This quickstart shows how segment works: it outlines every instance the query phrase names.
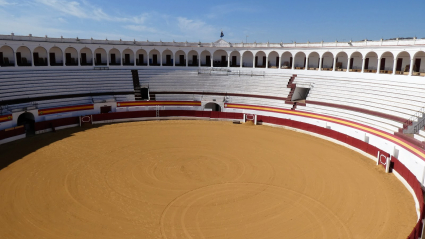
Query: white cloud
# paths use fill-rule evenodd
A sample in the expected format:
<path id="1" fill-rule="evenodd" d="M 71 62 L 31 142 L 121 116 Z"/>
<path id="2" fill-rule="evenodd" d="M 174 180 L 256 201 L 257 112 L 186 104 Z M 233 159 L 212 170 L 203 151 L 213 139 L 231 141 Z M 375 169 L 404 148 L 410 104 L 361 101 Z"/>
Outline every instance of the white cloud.
<path id="1" fill-rule="evenodd" d="M 4 0 L 0 0 L 0 6 L 4 6 L 17 5 L 17 3 Z"/>
<path id="2" fill-rule="evenodd" d="M 125 25 L 124 28 L 132 31 L 143 32 L 157 32 L 157 30 L 153 28 L 148 27 L 143 25 Z"/>
<path id="3" fill-rule="evenodd" d="M 181 32 L 185 34 L 185 36 L 190 37 L 194 36 L 196 37 L 200 37 L 204 39 L 208 38 L 210 39 L 216 33 L 218 37 L 219 32 L 216 28 L 210 25 L 209 25 L 202 21 L 198 20 L 193 20 L 183 17 L 179 17 L 177 18 L 178 28 L 179 28 Z"/>

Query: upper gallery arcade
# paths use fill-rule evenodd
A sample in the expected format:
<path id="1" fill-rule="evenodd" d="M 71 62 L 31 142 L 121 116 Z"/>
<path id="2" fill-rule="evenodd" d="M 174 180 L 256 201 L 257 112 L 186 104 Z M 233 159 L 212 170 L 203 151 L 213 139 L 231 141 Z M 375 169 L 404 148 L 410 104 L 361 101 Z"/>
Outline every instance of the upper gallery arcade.
<path id="1" fill-rule="evenodd" d="M 209 43 L 130 41 L 115 41 L 107 40 L 56 38 L 25 36 L 17 36 L 13 35 L 0 35 L 0 70 L 10 70 L 10 67 L 24 68 L 33 67 L 46 69 L 57 69 L 57 67 L 94 67 L 98 66 L 109 67 L 204 67 L 259 68 L 287 70 L 336 71 L 354 73 L 367 73 L 401 75 L 425 76 L 425 39 L 413 39 L 348 42 L 288 43 L 231 43 L 221 40 Z"/>

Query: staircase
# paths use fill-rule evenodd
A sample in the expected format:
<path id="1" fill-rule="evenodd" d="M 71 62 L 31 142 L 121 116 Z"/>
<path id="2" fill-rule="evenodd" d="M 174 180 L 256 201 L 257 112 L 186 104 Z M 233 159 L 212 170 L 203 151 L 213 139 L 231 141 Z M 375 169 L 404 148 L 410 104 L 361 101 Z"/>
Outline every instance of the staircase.
<path id="1" fill-rule="evenodd" d="M 138 101 L 142 100 L 141 94 L 141 90 L 139 78 L 138 70 L 131 70 L 132 74 L 133 84 L 134 88 L 135 100 Z"/>
<path id="2" fill-rule="evenodd" d="M 290 92 L 289 93 L 285 102 L 285 104 L 291 104 L 294 106 L 290 109 L 293 110 L 297 109 L 296 108 L 297 102 L 292 102 L 291 100 L 295 90 L 296 86 L 296 84 L 293 84 L 293 82 L 295 79 L 296 76 L 298 76 L 294 74 L 289 80 L 287 86 L 287 88 L 291 88 Z"/>

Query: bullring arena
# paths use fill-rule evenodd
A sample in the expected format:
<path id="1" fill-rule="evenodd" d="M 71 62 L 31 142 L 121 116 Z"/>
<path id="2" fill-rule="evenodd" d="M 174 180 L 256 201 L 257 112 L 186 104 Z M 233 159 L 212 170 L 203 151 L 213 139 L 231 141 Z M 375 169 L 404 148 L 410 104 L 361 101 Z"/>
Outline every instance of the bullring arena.
<path id="1" fill-rule="evenodd" d="M 0 238 L 339 238 L 422 238 L 424 213 L 423 192 L 425 169 L 423 99 L 424 52 L 421 47 L 425 41 L 420 39 L 325 43 L 261 44 L 230 43 L 222 40 L 213 43 L 112 41 L 56 38 L 44 38 L 8 35 L 0 37 L 0 107 L 0 206 Z"/>

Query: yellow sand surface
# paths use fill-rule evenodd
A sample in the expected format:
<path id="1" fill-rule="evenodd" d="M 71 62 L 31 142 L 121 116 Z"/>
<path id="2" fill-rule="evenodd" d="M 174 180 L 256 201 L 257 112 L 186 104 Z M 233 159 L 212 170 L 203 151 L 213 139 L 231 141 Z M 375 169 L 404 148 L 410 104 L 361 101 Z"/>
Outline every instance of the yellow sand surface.
<path id="1" fill-rule="evenodd" d="M 74 128 L 32 137 L 0 146 L 0 161 L 10 160 L 15 161 L 0 171 L 0 238 L 11 239 L 19 238 L 68 239 L 98 238 L 103 239 L 152 238 L 172 239 L 189 238 L 197 239 L 210 238 L 246 239 L 250 238 L 279 239 L 283 238 L 318 239 L 322 238 L 385 239 L 406 238 L 417 221 L 413 197 L 393 174 L 387 174 L 370 159 L 349 149 L 322 139 L 289 130 L 265 126 L 237 125 L 230 122 L 195 121 L 153 121 L 107 125 L 86 129 Z"/>

